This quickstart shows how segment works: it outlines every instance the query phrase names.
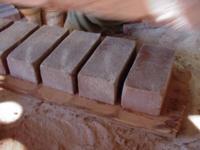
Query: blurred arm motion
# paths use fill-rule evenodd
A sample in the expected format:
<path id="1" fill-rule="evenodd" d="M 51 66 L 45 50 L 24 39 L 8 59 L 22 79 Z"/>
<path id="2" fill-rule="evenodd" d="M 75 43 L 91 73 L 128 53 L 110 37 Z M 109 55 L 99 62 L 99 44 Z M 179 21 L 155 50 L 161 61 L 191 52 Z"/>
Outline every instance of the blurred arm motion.
<path id="1" fill-rule="evenodd" d="M 148 18 L 154 22 L 164 22 L 169 21 L 177 26 L 177 27 L 182 26 L 190 26 L 200 28 L 200 19 L 198 16 L 200 13 L 200 0 L 122 0 L 65 0 L 36 0 L 32 1 L 24 0 L 0 0 L 0 2 L 19 4 L 21 5 L 39 7 L 44 7 L 62 10 L 70 10 L 68 9 L 80 11 L 91 15 L 105 19 L 124 21 L 132 21 L 140 19 Z"/>

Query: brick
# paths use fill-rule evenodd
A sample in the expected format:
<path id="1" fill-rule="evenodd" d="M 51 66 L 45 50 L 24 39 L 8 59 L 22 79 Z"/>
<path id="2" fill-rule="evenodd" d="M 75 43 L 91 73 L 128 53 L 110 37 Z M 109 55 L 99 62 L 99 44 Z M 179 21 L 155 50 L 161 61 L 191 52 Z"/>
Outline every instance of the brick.
<path id="1" fill-rule="evenodd" d="M 0 13 L 1 13 L 8 10 L 13 9 L 15 9 L 15 6 L 13 5 L 3 5 L 1 6 L 0 7 Z"/>
<path id="2" fill-rule="evenodd" d="M 122 96 L 122 100 L 121 104 L 124 108 L 145 113 L 152 115 L 160 115 L 162 107 L 171 75 L 172 67 L 173 67 L 174 55 L 174 50 L 170 50 L 170 49 L 153 46 L 144 46 L 139 52 L 135 62 L 131 69 L 125 82 L 125 83 Z"/>
<path id="3" fill-rule="evenodd" d="M 135 45 L 135 42 L 130 40 L 119 38 L 112 37 L 108 37 L 104 39 L 104 40 L 98 47 L 93 54 L 84 67 L 83 67 L 78 75 L 78 79 L 79 95 L 91 99 L 110 104 L 114 104 L 119 98 L 120 92 L 120 85 L 121 87 L 123 77 L 128 65 L 133 57 Z"/>
<path id="4" fill-rule="evenodd" d="M 39 67 L 42 61 L 51 53 L 53 49 L 58 43 L 62 38 L 66 32 L 64 29 L 57 27 L 53 27 L 43 26 L 35 32 L 27 39 L 13 51 L 10 53 L 7 59 L 10 72 L 11 75 L 18 78 L 30 81 L 35 83 L 39 83 L 41 79 L 39 71 Z"/>
<path id="5" fill-rule="evenodd" d="M 10 5 L 11 4 L 0 3 L 0 9 L 5 7 L 9 7 Z"/>
<path id="6" fill-rule="evenodd" d="M 0 31 L 4 30 L 6 28 L 13 23 L 11 22 L 13 21 L 6 19 L 0 19 Z"/>
<path id="7" fill-rule="evenodd" d="M 6 59 L 7 55 L 20 43 L 26 38 L 27 38 L 35 29 L 36 31 L 37 25 L 30 23 L 23 22 L 17 21 L 6 29 L 1 32 L 0 33 L 0 74 L 2 74 L 4 75 L 8 73 L 8 71 Z"/>
<path id="8" fill-rule="evenodd" d="M 91 33 L 80 31 L 74 31 L 56 48 L 42 64 L 40 68 L 41 68 L 41 73 L 43 84 L 50 87 L 55 88 L 59 90 L 66 91 L 69 93 L 73 94 L 77 92 L 77 74 L 83 65 L 87 60 L 93 51 L 93 47 L 96 45 L 100 38 L 100 34 Z"/>
<path id="9" fill-rule="evenodd" d="M 9 9 L 0 13 L 0 18 L 13 20 L 14 21 L 20 20 L 21 18 L 21 16 L 18 10 L 14 8 L 13 9 Z"/>

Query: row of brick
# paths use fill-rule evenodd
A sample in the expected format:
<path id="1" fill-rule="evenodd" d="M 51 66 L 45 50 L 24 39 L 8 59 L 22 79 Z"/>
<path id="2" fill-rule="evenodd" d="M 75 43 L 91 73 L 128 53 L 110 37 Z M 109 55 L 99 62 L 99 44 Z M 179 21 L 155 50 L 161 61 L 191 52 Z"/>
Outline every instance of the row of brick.
<path id="1" fill-rule="evenodd" d="M 77 93 L 81 96 L 91 99 L 110 104 L 115 104 L 117 100 L 121 100 L 121 104 L 123 107 L 131 110 L 143 112 L 154 115 L 159 115 L 162 107 L 170 78 L 173 61 L 174 51 L 164 48 L 148 46 L 143 47 L 139 52 L 133 65 L 132 64 L 134 59 L 136 43 L 134 41 L 121 38 L 111 37 L 106 37 L 102 39 L 100 34 L 80 31 L 74 31 L 68 35 L 68 33 L 65 29 L 57 27 L 43 26 L 39 28 L 35 24 L 23 22 L 15 22 L 7 28 L 0 32 L 0 53 L 1 57 L 0 70 L 1 75 L 9 73 L 13 76 L 21 79 L 30 81 L 38 84 L 42 82 L 43 85 L 67 92 L 73 94 Z M 3 20 L 0 20 L 0 28 L 4 28 L 7 24 L 3 25 Z"/>

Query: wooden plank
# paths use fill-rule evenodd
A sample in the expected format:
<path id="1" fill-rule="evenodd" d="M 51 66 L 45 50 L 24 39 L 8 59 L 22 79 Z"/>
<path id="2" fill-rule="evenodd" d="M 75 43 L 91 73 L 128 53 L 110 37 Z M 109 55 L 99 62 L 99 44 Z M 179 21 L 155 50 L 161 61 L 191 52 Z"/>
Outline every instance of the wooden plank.
<path id="1" fill-rule="evenodd" d="M 174 58 L 174 50 L 169 49 L 160 47 L 152 46 L 144 46 L 139 52 L 136 59 L 134 64 L 131 69 L 126 80 L 125 85 L 123 91 L 122 101 L 121 103 L 124 108 L 136 111 L 147 113 L 153 115 L 160 115 L 162 107 L 166 94 L 168 85 L 171 75 L 171 71 L 173 66 Z"/>
<path id="2" fill-rule="evenodd" d="M 98 40 L 99 42 L 100 34 L 91 33 L 80 31 L 74 31 L 64 40 L 62 42 L 48 57 L 41 65 L 40 70 L 41 68 L 41 73 L 43 84 L 50 87 L 69 92 L 69 93 L 73 94 L 78 91 L 77 86 L 77 74 L 83 65 L 87 60 L 92 53 L 94 49 L 92 48 L 97 44 Z"/>
<path id="3" fill-rule="evenodd" d="M 105 117 L 123 125 L 130 129 L 135 128 L 141 128 L 148 132 L 154 133 L 161 136 L 166 137 L 175 137 L 179 131 L 181 127 L 183 121 L 186 116 L 186 109 L 189 99 L 190 101 L 189 81 L 182 82 L 180 78 L 186 75 L 181 72 L 176 71 L 176 67 L 173 72 L 172 81 L 170 85 L 169 91 L 167 93 L 167 102 L 165 106 L 166 111 L 161 114 L 163 115 L 157 116 L 152 116 L 136 112 L 130 112 L 125 110 L 119 105 L 109 105 L 90 100 L 86 98 L 80 97 L 77 95 L 71 95 L 61 91 L 50 88 L 45 87 L 41 85 L 37 86 L 37 85 L 30 82 L 21 80 L 8 76 L 0 76 L 0 85 L 7 89 L 23 94 L 27 96 L 33 96 L 37 98 L 51 102 L 68 107 L 73 107 L 73 108 L 103 117 Z M 178 89 L 179 93 L 176 92 Z"/>
<path id="4" fill-rule="evenodd" d="M 65 29 L 59 27 L 55 27 L 43 26 L 35 32 L 27 39 L 21 44 L 13 51 L 10 53 L 7 59 L 10 72 L 11 75 L 16 77 L 30 81 L 36 83 L 40 83 L 41 79 L 39 71 L 39 67 L 41 63 L 52 51 L 57 45 L 63 37 L 65 35 L 66 31 Z"/>
<path id="5" fill-rule="evenodd" d="M 128 65 L 133 57 L 135 45 L 135 41 L 119 38 L 110 37 L 106 37 L 104 41 L 100 44 L 91 57 L 82 69 L 78 75 L 78 79 L 79 95 L 85 97 L 110 104 L 114 104 L 119 98 L 120 100 L 120 86 L 124 83 L 121 83 L 123 79 L 124 74 L 126 71 Z"/>
<path id="6" fill-rule="evenodd" d="M 16 22 L 8 28 L 7 29 L 0 32 L 0 74 L 4 74 L 8 73 L 8 71 L 6 59 L 8 54 L 20 43 L 29 36 L 32 32 L 36 30 L 38 26 L 35 24 L 23 22 L 17 21 L 19 22 Z"/>

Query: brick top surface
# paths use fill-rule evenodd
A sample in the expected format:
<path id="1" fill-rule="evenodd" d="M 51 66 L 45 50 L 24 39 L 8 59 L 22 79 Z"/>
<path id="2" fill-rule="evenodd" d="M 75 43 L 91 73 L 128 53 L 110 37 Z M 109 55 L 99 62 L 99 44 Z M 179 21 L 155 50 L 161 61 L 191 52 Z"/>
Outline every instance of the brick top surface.
<path id="1" fill-rule="evenodd" d="M 6 19 L 1 19 L 0 17 L 0 31 L 2 27 L 3 28 L 11 23 L 13 21 Z"/>
<path id="2" fill-rule="evenodd" d="M 57 27 L 43 26 L 35 32 L 27 39 L 21 44 L 11 53 L 9 57 L 12 57 L 18 60 L 24 61 L 26 62 L 33 63 L 39 59 L 42 55 L 45 52 L 60 38 L 63 36 L 66 31 L 63 28 Z"/>
<path id="3" fill-rule="evenodd" d="M 174 55 L 175 51 L 170 49 L 152 46 L 144 46 L 139 52 L 134 64 L 131 69 L 129 73 L 128 77 L 126 81 L 126 86 L 133 88 L 135 88 L 153 91 L 159 91 L 164 87 L 172 66 L 174 58 Z"/>
<path id="4" fill-rule="evenodd" d="M 24 22 L 18 21 L 16 22 L 8 28 L 2 31 L 0 35 L 0 55 L 1 55 L 8 49 L 14 45 L 12 44 L 14 44 L 19 41 L 27 34 L 37 27 L 37 25 L 32 23 L 30 23 Z"/>
<path id="5" fill-rule="evenodd" d="M 0 3 L 0 8 L 2 8 L 11 6 L 13 5 L 7 4 Z"/>
<path id="6" fill-rule="evenodd" d="M 3 5 L 1 6 L 0 4 L 0 11 L 1 13 L 8 10 L 15 9 L 16 9 L 14 5 Z"/>
<path id="7" fill-rule="evenodd" d="M 74 70 L 78 64 L 88 52 L 92 47 L 98 41 L 100 37 L 100 34 L 91 33 L 87 32 L 79 31 L 73 31 L 68 37 L 64 39 L 60 45 L 55 49 L 43 63 L 42 65 L 45 66 L 60 70 L 63 70 L 64 72 L 73 73 Z"/>
<path id="8" fill-rule="evenodd" d="M 86 64 L 80 72 L 80 74 L 86 76 L 97 77 L 108 81 L 109 82 L 114 83 L 121 72 L 123 70 L 119 70 L 119 68 L 122 69 L 124 68 L 124 65 L 133 52 L 136 43 L 134 41 L 126 39 L 113 37 L 106 37 L 102 43 L 97 48 L 94 53 Z"/>
<path id="9" fill-rule="evenodd" d="M 11 8 L 13 9 L 5 9 L 5 11 L 1 12 L 0 15 L 1 18 L 8 17 L 11 15 L 15 14 L 19 14 L 19 11 L 15 8 Z"/>

